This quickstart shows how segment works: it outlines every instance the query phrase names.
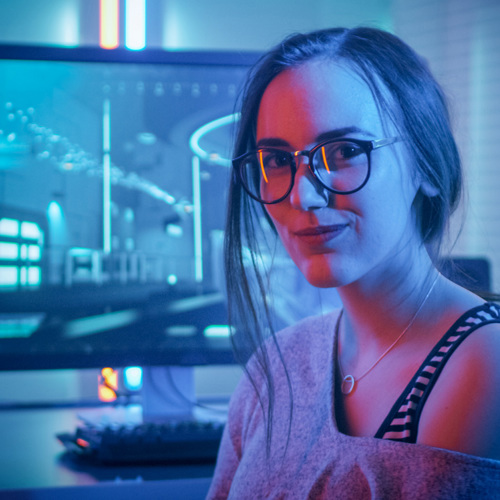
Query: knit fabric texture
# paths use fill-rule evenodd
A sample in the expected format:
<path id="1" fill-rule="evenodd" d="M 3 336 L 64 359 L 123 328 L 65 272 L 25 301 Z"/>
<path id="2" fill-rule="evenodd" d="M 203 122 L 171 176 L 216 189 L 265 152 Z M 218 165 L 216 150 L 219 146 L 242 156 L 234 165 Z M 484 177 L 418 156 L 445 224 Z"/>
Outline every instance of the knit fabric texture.
<path id="1" fill-rule="evenodd" d="M 224 433 L 214 476 L 207 499 L 352 499 L 500 499 L 500 461 L 492 460 L 427 446 L 368 437 L 354 437 L 343 434 L 337 428 L 333 408 L 333 389 L 335 385 L 333 365 L 334 329 L 339 310 L 322 316 L 306 319 L 278 333 L 277 339 L 289 372 L 293 393 L 293 415 L 289 436 L 290 398 L 286 375 L 274 345 L 271 341 L 268 348 L 276 390 L 270 456 L 266 457 L 266 438 L 263 412 L 254 388 L 245 375 L 231 398 L 228 420 Z M 265 383 L 252 358 L 247 367 L 255 377 L 266 407 Z"/>

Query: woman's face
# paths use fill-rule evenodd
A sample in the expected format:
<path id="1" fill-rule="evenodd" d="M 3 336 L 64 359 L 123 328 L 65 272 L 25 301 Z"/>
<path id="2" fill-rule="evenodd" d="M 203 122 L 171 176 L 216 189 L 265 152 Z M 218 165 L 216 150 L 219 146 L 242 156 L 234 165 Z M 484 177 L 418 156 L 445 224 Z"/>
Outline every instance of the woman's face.
<path id="1" fill-rule="evenodd" d="M 403 141 L 371 151 L 371 176 L 367 184 L 358 192 L 348 195 L 339 195 L 326 191 L 313 177 L 306 164 L 308 160 L 302 156 L 297 156 L 298 168 L 292 192 L 284 201 L 266 208 L 288 253 L 310 283 L 319 287 L 343 286 L 365 278 L 376 283 L 398 268 L 403 272 L 413 249 L 420 243 L 411 207 L 419 185 L 411 168 Z M 370 89 L 362 79 L 346 67 L 335 62 L 313 61 L 279 74 L 266 89 L 259 108 L 257 128 L 257 146 L 270 145 L 290 151 L 309 150 L 327 133 L 356 139 L 375 140 L 397 135 L 388 121 L 384 123 Z"/>

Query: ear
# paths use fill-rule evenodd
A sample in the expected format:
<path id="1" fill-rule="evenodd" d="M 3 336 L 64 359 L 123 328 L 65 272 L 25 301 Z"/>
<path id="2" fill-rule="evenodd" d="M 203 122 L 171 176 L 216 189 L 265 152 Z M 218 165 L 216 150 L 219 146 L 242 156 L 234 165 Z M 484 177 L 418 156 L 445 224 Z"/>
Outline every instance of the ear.
<path id="1" fill-rule="evenodd" d="M 439 192 L 438 188 L 434 186 L 434 185 L 427 181 L 422 181 L 420 184 L 420 189 L 423 194 L 428 197 L 433 197 L 438 196 Z"/>

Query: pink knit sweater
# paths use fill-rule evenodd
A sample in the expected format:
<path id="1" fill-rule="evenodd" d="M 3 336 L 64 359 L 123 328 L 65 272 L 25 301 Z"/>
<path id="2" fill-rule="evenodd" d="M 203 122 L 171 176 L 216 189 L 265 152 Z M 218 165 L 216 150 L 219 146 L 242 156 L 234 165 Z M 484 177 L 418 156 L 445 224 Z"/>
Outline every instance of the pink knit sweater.
<path id="1" fill-rule="evenodd" d="M 500 461 L 485 459 L 417 444 L 410 444 L 366 437 L 351 437 L 338 431 L 334 417 L 332 394 L 334 371 L 332 367 L 333 332 L 338 310 L 324 316 L 307 319 L 278 333 L 279 343 L 290 373 L 294 399 L 293 415 L 289 445 L 286 450 L 290 412 L 288 387 L 283 369 L 274 349 L 269 348 L 276 389 L 276 400 L 270 458 L 266 458 L 266 442 L 262 410 L 252 385 L 244 376 L 231 400 L 228 423 L 225 430 L 208 499 L 338 499 L 500 499 Z M 263 392 L 265 385 L 260 376 L 257 382 Z M 248 368 L 255 374 L 255 368 L 251 361 Z"/>

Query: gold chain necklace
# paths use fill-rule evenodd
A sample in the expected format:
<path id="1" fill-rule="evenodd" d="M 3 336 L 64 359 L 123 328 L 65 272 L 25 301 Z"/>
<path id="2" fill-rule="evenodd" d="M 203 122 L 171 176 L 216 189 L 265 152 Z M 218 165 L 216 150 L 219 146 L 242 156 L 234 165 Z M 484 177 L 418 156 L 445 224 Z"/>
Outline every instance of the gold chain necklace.
<path id="1" fill-rule="evenodd" d="M 438 275 L 432 284 L 428 292 L 409 323 L 399 336 L 396 339 L 382 354 L 362 375 L 356 378 L 351 374 L 344 375 L 341 364 L 340 357 L 338 351 L 339 337 L 340 321 L 344 310 L 342 309 L 337 320 L 335 330 L 337 354 L 337 360 L 340 373 L 342 379 L 341 388 L 342 394 L 347 395 L 352 393 L 356 384 L 368 374 L 395 346 L 411 327 L 429 297 L 435 286 L 439 275 Z"/>

